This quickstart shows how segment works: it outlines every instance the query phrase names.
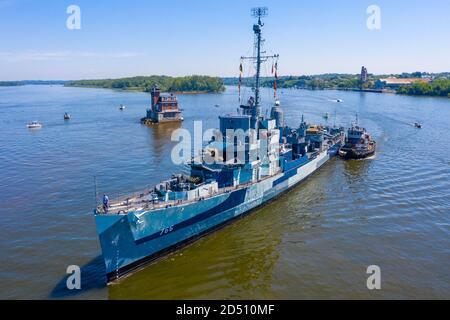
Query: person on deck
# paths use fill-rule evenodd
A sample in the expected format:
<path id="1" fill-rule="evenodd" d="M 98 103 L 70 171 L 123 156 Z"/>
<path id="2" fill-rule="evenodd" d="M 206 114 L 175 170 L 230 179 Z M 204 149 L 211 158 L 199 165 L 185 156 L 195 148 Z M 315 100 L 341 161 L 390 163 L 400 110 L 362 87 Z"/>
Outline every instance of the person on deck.
<path id="1" fill-rule="evenodd" d="M 109 212 L 108 211 L 109 205 L 109 199 L 107 195 L 105 194 L 103 197 L 103 208 L 105 213 Z"/>

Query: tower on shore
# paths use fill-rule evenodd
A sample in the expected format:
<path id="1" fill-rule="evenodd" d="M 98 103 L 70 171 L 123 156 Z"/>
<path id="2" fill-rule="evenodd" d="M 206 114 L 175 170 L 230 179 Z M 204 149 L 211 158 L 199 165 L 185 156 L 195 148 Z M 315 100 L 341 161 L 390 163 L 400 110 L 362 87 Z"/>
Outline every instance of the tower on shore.
<path id="1" fill-rule="evenodd" d="M 361 70 L 360 79 L 362 84 L 365 84 L 368 80 L 368 72 L 366 67 L 364 66 L 362 66 Z"/>

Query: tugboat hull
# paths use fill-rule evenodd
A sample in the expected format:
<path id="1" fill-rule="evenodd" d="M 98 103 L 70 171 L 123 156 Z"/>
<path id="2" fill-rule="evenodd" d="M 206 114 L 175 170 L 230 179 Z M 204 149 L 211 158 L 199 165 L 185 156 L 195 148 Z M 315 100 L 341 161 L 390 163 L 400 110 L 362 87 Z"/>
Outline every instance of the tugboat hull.
<path id="1" fill-rule="evenodd" d="M 354 150 L 340 150 L 339 152 L 339 156 L 344 159 L 348 160 L 355 159 L 364 159 L 373 156 L 375 153 L 375 149 L 373 149 L 373 150 L 365 152 L 358 152 Z"/>

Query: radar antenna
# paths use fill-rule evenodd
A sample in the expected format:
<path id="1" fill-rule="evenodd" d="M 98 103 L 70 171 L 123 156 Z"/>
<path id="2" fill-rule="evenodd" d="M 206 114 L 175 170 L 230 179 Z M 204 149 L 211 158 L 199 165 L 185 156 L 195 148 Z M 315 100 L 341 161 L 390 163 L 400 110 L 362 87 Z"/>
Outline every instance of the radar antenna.
<path id="1" fill-rule="evenodd" d="M 251 11 L 253 17 L 258 18 L 258 25 L 262 26 L 264 25 L 261 21 L 261 17 L 263 17 L 268 15 L 268 8 L 266 7 L 254 7 L 256 8 L 252 8 Z"/>

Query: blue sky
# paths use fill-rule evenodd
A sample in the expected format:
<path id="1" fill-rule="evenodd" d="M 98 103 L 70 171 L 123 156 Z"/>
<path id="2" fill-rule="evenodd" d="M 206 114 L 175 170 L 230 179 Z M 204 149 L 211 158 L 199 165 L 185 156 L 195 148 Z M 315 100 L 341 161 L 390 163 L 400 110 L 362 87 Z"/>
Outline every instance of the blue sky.
<path id="1" fill-rule="evenodd" d="M 0 0 L 0 80 L 113 78 L 117 77 L 155 74 L 178 75 L 201 74 L 223 76 L 237 76 L 240 55 L 251 53 L 253 19 L 250 15 L 250 9 L 255 6 L 269 6 L 269 15 L 265 20 L 264 34 L 268 53 L 280 53 L 279 73 L 292 75 L 330 73 L 357 73 L 363 64 L 375 74 L 420 71 L 436 72 L 450 71 L 450 0 L 369 0 L 319 0 L 315 1 L 297 0 L 146 0 L 109 1 L 105 0 Z M 72 3 L 81 8 L 81 30 L 66 29 L 67 8 Z M 374 4 L 381 8 L 381 30 L 370 30 L 366 27 L 367 7 Z"/>

